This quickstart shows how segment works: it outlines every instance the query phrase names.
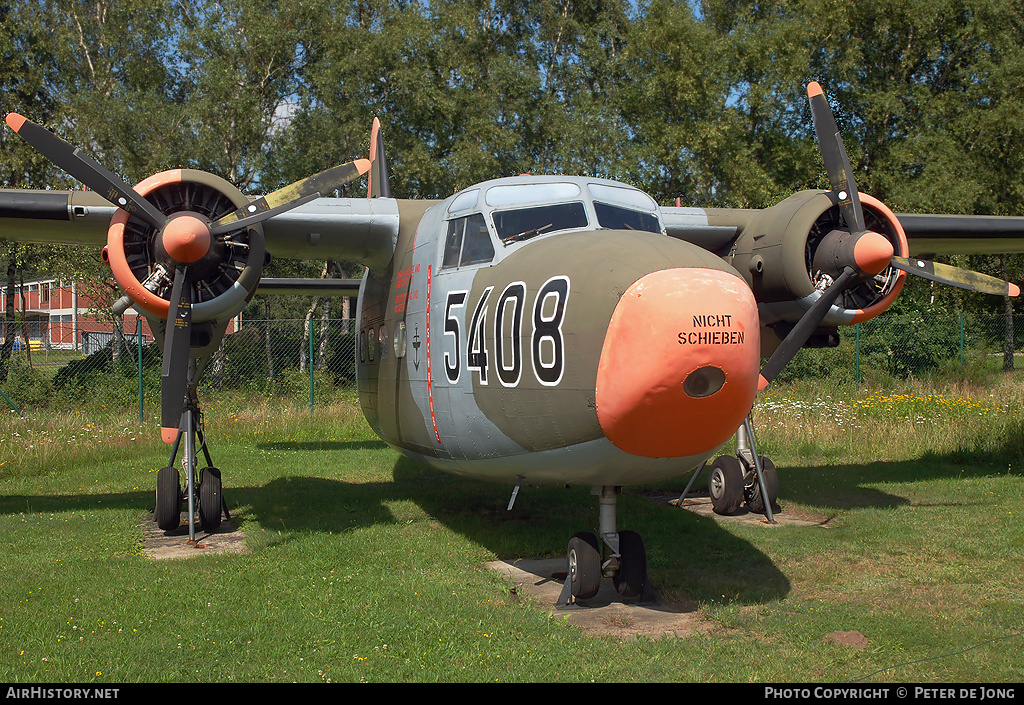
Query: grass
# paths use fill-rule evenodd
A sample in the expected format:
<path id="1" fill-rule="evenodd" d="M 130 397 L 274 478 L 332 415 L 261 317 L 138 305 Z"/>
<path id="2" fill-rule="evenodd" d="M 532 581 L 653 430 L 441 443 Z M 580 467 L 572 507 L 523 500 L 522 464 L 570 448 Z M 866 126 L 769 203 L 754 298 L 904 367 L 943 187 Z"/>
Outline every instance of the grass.
<path id="1" fill-rule="evenodd" d="M 627 489 L 620 501 L 619 523 L 644 535 L 652 581 L 662 595 L 693 597 L 715 629 L 688 637 L 618 641 L 590 636 L 524 599 L 512 603 L 505 580 L 483 567 L 492 558 L 559 556 L 570 534 L 597 524 L 597 505 L 588 488 L 523 488 L 512 513 L 504 511 L 511 488 L 437 474 L 400 457 L 371 434 L 350 395 L 340 395 L 310 414 L 307 401 L 225 398 L 206 402 L 213 461 L 222 469 L 233 518 L 246 533 L 249 553 L 154 562 L 142 554 L 140 525 L 152 508 L 156 471 L 168 461 L 153 420 L 140 427 L 136 412 L 5 416 L 0 425 L 0 677 L 2 682 L 334 681 L 609 681 L 832 682 L 868 677 L 871 681 L 1010 682 L 1024 681 L 1024 556 L 1022 465 L 1022 379 L 994 374 L 982 380 L 909 381 L 860 390 L 820 383 L 796 383 L 767 393 L 754 411 L 758 440 L 780 469 L 783 510 L 827 517 L 825 527 L 764 526 L 714 521 L 647 500 L 648 487 Z M 856 629 L 870 642 L 863 651 L 830 643 L 827 635 Z M 652 489 L 681 492 L 686 478 Z"/>

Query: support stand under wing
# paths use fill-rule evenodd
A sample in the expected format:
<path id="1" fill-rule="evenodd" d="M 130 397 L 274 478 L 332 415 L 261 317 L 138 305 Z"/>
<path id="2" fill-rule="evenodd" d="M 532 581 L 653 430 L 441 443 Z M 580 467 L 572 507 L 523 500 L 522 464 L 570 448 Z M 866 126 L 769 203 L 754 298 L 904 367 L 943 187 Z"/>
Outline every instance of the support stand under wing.
<path id="1" fill-rule="evenodd" d="M 773 507 L 777 498 L 777 473 L 771 460 L 757 453 L 756 440 L 750 419 L 748 415 L 736 433 L 737 444 L 736 456 L 721 456 L 713 461 L 708 485 L 715 513 L 726 515 L 734 513 L 745 500 L 754 512 L 765 514 L 766 522 L 775 523 Z M 707 460 L 696 469 L 678 501 L 679 505 L 686 498 L 695 482 L 707 465 Z"/>
<path id="2" fill-rule="evenodd" d="M 190 542 L 195 542 L 195 528 L 197 512 L 203 530 L 212 531 L 220 526 L 222 516 L 231 520 L 224 498 L 220 471 L 214 467 L 202 428 L 200 411 L 194 398 L 191 394 L 183 411 L 177 436 L 173 444 L 169 464 L 158 473 L 155 516 L 159 528 L 165 531 L 172 531 L 178 528 L 183 500 L 187 500 L 189 537 Z M 185 474 L 186 486 L 184 494 L 181 489 L 180 474 L 174 463 L 183 438 L 185 442 L 181 466 Z M 207 463 L 206 467 L 197 471 L 197 440 Z"/>

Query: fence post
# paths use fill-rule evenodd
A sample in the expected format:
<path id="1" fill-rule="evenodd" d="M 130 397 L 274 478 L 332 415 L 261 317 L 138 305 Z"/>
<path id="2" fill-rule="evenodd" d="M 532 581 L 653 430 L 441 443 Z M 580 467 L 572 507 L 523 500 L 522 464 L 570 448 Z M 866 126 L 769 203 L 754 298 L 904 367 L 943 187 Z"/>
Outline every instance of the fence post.
<path id="1" fill-rule="evenodd" d="M 137 350 L 138 384 L 138 396 L 139 418 L 140 425 L 144 423 L 144 404 L 143 381 L 143 366 L 142 353 L 143 349 L 142 340 L 142 317 L 140 314 L 137 318 Z"/>
<path id="2" fill-rule="evenodd" d="M 855 354 L 855 378 L 857 389 L 860 390 L 860 325 L 858 322 L 855 326 L 855 337 L 856 341 Z"/>
<path id="3" fill-rule="evenodd" d="M 960 328 L 960 361 L 962 367 L 965 362 L 965 338 L 964 319 L 964 315 L 962 312 L 959 316 Z"/>
<path id="4" fill-rule="evenodd" d="M 313 318 L 311 315 L 308 321 L 309 357 L 308 355 L 309 378 L 309 395 L 310 411 L 313 411 L 314 405 L 314 360 L 313 353 L 314 349 L 313 332 Z"/>

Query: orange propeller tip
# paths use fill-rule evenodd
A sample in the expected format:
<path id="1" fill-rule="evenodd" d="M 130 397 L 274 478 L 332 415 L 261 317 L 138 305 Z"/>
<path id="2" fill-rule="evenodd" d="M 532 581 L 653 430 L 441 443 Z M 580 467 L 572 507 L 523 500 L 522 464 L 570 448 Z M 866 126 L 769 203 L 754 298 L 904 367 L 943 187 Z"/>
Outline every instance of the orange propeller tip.
<path id="1" fill-rule="evenodd" d="M 769 386 L 769 381 L 764 378 L 763 375 L 759 375 L 758 380 L 758 391 L 762 391 Z"/>
<path id="2" fill-rule="evenodd" d="M 165 427 L 161 427 L 161 437 L 164 443 L 168 444 L 172 443 L 176 440 L 179 429 L 175 428 Z"/>
<path id="3" fill-rule="evenodd" d="M 1008 295 L 1012 297 L 1018 296 L 1020 293 L 1020 288 L 1015 284 L 1009 282 L 1009 288 Z"/>
<path id="4" fill-rule="evenodd" d="M 822 94 L 823 90 L 820 85 L 817 81 L 813 81 L 808 84 L 807 88 L 807 92 L 809 97 L 814 97 Z"/>
<path id="5" fill-rule="evenodd" d="M 369 171 L 372 165 L 371 161 L 367 159 L 360 158 L 355 160 L 353 162 L 357 170 L 360 175 L 365 174 Z"/>
<path id="6" fill-rule="evenodd" d="M 26 121 L 26 118 L 17 113 L 12 112 L 7 115 L 5 120 L 7 125 L 14 131 L 18 132 Z"/>

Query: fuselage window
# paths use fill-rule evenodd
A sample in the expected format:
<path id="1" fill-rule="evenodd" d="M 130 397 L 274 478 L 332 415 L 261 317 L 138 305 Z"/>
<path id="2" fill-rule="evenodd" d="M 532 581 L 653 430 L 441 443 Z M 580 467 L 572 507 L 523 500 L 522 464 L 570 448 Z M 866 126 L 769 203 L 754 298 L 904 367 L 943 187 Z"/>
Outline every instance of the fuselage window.
<path id="1" fill-rule="evenodd" d="M 494 256 L 494 247 L 484 219 L 482 214 L 476 213 L 466 217 L 453 219 L 449 222 L 445 245 L 442 267 L 451 267 L 490 262 Z"/>
<path id="2" fill-rule="evenodd" d="M 645 231 L 657 233 L 661 233 L 661 227 L 658 218 L 653 214 L 612 205 L 594 201 L 594 208 L 601 228 L 611 229 L 634 230 Z"/>
<path id="3" fill-rule="evenodd" d="M 583 202 L 574 202 L 500 211 L 496 211 L 491 215 L 499 238 L 506 244 L 561 230 L 566 230 L 586 227 L 588 223 Z"/>

